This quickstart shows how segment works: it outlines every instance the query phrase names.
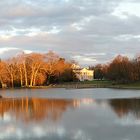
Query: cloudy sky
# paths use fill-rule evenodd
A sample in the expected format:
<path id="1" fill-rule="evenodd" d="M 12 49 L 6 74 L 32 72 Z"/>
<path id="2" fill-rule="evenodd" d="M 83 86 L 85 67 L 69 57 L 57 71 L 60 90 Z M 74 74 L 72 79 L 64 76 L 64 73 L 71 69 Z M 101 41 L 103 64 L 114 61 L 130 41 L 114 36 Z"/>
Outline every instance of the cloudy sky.
<path id="1" fill-rule="evenodd" d="M 103 63 L 108 61 L 118 54 L 126 55 L 132 57 L 140 53 L 140 0 L 1 0 L 0 3 L 0 57 L 3 58 L 11 56 L 23 51 L 27 53 L 34 52 L 48 52 L 50 49 L 65 57 L 69 59 L 73 59 L 77 61 L 83 65 L 90 65 L 99 63 Z"/>

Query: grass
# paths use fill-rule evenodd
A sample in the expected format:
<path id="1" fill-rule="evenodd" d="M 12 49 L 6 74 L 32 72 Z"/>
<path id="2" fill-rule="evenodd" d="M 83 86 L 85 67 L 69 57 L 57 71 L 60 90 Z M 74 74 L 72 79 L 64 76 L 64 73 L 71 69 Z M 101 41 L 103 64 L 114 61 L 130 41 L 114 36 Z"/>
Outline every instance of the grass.
<path id="1" fill-rule="evenodd" d="M 111 81 L 103 80 L 94 80 L 92 81 L 86 81 L 72 82 L 60 83 L 62 84 L 56 84 L 55 88 L 56 87 L 60 87 L 61 89 L 61 87 L 68 88 L 92 88 L 99 87 L 97 88 L 102 87 L 100 88 L 104 87 L 107 87 L 112 85 L 112 82 Z"/>
<path id="2" fill-rule="evenodd" d="M 112 81 L 104 80 L 95 80 L 91 81 L 83 81 L 78 83 L 85 84 L 89 84 L 102 85 L 112 85 Z"/>
<path id="3" fill-rule="evenodd" d="M 104 88 L 111 88 L 126 89 L 140 89 L 140 82 L 136 82 L 127 84 L 119 84 L 112 82 L 114 81 L 104 80 L 92 80 L 94 81 L 89 81 L 75 82 L 71 82 L 60 84 L 60 87 L 70 87 L 68 86 L 72 87 L 76 87 L 78 86 L 76 85 L 80 85 L 78 87 L 80 88 L 93 88 L 91 87 L 95 88 L 93 87 Z"/>
<path id="4" fill-rule="evenodd" d="M 121 88 L 132 89 L 140 89 L 140 82 L 133 82 L 135 83 L 122 84 L 115 85 L 118 86 Z"/>
<path id="5" fill-rule="evenodd" d="M 72 82 L 67 82 L 58 84 L 54 84 L 47 86 L 40 86 L 26 87 L 29 88 L 33 89 L 36 88 L 34 89 L 39 88 L 39 89 L 42 88 L 109 88 L 124 89 L 140 89 L 140 81 L 138 82 L 131 83 L 125 84 L 119 84 L 112 82 L 114 81 L 104 80 L 94 80 L 92 81 L 88 81 Z"/>

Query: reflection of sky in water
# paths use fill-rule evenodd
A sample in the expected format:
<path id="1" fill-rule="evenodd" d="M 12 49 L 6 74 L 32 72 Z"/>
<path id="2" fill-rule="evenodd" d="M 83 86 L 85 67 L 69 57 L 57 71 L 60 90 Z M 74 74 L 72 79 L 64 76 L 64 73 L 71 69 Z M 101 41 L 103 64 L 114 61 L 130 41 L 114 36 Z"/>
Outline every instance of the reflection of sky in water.
<path id="1" fill-rule="evenodd" d="M 140 116 L 139 118 L 140 111 L 139 106 L 140 108 L 140 100 L 138 99 L 100 100 L 96 100 L 88 98 L 81 99 L 77 100 L 68 100 L 32 98 L 30 99 L 25 98 L 21 99 L 0 99 L 0 139 L 39 139 L 62 140 L 60 139 L 69 140 L 119 140 L 130 139 L 137 140 L 140 135 L 139 131 L 140 127 Z"/>

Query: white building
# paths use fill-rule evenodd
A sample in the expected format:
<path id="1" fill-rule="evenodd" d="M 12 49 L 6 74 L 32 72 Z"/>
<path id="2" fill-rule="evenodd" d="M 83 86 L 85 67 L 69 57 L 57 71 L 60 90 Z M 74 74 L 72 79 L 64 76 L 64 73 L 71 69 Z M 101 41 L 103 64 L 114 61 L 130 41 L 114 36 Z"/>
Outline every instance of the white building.
<path id="1" fill-rule="evenodd" d="M 92 70 L 90 70 L 86 68 L 76 68 L 78 69 L 73 69 L 73 70 L 77 77 L 80 81 L 92 81 L 94 78 L 94 71 Z"/>

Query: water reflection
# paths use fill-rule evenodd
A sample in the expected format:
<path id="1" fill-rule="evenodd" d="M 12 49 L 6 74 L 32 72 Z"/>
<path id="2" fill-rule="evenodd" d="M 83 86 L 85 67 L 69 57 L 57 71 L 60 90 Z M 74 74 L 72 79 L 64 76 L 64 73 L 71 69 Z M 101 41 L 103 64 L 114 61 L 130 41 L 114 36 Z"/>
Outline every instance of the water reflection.
<path id="1" fill-rule="evenodd" d="M 4 99 L 4 98 L 0 100 L 0 115 L 3 119 L 5 113 L 8 112 L 12 112 L 16 117 L 16 119 L 21 119 L 27 122 L 30 121 L 40 121 L 47 118 L 47 119 L 51 119 L 54 121 L 58 120 L 66 110 L 69 107 L 73 108 L 74 106 L 75 108 L 77 104 L 78 106 L 77 102 L 74 101 L 76 100 L 66 100 L 48 99 L 31 98 L 13 99 Z"/>
<path id="2" fill-rule="evenodd" d="M 140 118 L 140 99 L 118 99 L 104 100 L 100 100 L 88 99 L 90 98 L 68 100 L 64 99 L 50 99 L 34 98 L 30 98 L 26 97 L 28 98 L 14 99 L 9 99 L 4 98 L 0 99 L 0 114 L 1 118 L 4 118 L 5 116 L 4 114 L 8 112 L 11 112 L 16 118 L 17 119 L 21 119 L 26 122 L 31 121 L 40 121 L 44 119 L 49 119 L 55 121 L 59 120 L 62 116 L 67 110 L 68 108 L 75 109 L 81 106 L 82 105 L 87 105 L 92 106 L 96 105 L 101 106 L 101 104 L 110 106 L 114 112 L 119 116 L 117 117 L 121 117 L 125 116 L 130 113 L 134 115 L 136 118 Z"/>
<path id="3" fill-rule="evenodd" d="M 123 99 L 101 100 L 95 100 L 90 98 L 76 99 L 52 99 L 36 98 L 32 98 L 10 99 L 2 98 L 0 101 L 0 139 L 8 139 L 12 140 L 21 139 L 35 139 L 66 140 L 93 140 L 91 139 L 97 140 L 101 139 L 110 140 L 117 140 L 128 139 L 132 136 L 136 136 L 139 137 L 139 132 L 136 128 L 140 127 L 140 125 L 137 125 L 138 121 L 140 117 L 140 99 Z M 124 123 L 126 119 L 127 121 L 127 125 L 122 125 L 122 120 Z M 128 122 L 131 121 L 131 126 Z"/>
<path id="4" fill-rule="evenodd" d="M 119 117 L 121 118 L 128 115 L 129 114 L 131 114 L 138 119 L 140 119 L 140 99 L 116 99 L 118 100 L 112 99 L 114 100 L 109 100 L 108 102 L 110 106 L 111 106 L 113 110 L 118 116 Z"/>

